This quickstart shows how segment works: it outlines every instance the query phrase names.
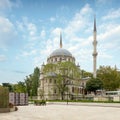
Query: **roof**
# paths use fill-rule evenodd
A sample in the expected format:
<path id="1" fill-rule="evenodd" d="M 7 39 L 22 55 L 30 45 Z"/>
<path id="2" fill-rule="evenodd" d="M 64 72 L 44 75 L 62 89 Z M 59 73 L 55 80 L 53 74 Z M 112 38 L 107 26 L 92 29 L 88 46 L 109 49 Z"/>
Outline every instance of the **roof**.
<path id="1" fill-rule="evenodd" d="M 45 75 L 48 77 L 56 77 L 56 73 L 52 72 L 49 72 Z"/>
<path id="2" fill-rule="evenodd" d="M 68 50 L 61 48 L 54 50 L 50 55 L 50 57 L 57 56 L 68 56 L 72 57 L 72 55 Z"/>

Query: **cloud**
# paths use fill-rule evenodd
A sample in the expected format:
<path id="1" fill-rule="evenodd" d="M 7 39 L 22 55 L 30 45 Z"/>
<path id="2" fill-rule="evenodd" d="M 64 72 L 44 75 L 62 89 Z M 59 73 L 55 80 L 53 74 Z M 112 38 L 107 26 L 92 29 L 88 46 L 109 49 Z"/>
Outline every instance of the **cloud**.
<path id="1" fill-rule="evenodd" d="M 38 28 L 36 24 L 30 21 L 29 20 L 27 17 L 22 17 L 22 18 L 21 22 L 20 20 L 16 22 L 18 31 L 21 32 L 23 39 L 27 40 L 26 39 L 29 41 L 33 41 L 41 39 L 39 38 L 44 36 L 42 36 L 41 37 L 41 32 L 40 34 L 38 31 Z M 46 32 L 42 31 L 42 32 L 45 32 L 43 33 L 42 34 L 43 35 L 43 34 L 46 35 L 44 34 Z"/>
<path id="2" fill-rule="evenodd" d="M 117 41 L 118 41 L 120 37 L 119 30 L 120 32 L 120 25 L 117 25 L 117 26 L 113 24 L 111 28 L 110 27 L 108 31 L 106 28 L 105 32 L 104 30 L 102 34 L 101 32 L 98 36 L 98 40 L 109 41 L 114 41 L 112 40 Z M 108 26 L 109 26 L 109 25 L 108 24 Z"/>
<path id="3" fill-rule="evenodd" d="M 36 25 L 32 23 L 28 23 L 27 26 L 30 36 L 34 36 L 35 35 L 37 30 Z"/>
<path id="4" fill-rule="evenodd" d="M 50 20 L 50 22 L 53 22 L 57 19 L 55 17 L 51 17 Z"/>
<path id="5" fill-rule="evenodd" d="M 103 20 L 110 20 L 111 19 L 112 20 L 118 18 L 120 18 L 120 8 L 116 9 L 118 10 L 111 9 L 108 13 L 107 15 L 102 17 Z"/>
<path id="6" fill-rule="evenodd" d="M 89 4 L 86 4 L 80 11 L 76 13 L 74 17 L 73 17 L 71 21 L 70 20 L 67 26 L 64 30 L 65 34 L 67 34 L 68 38 L 70 37 L 71 39 L 71 36 L 75 37 L 75 33 L 76 33 L 81 30 L 85 28 L 88 22 L 88 20 L 87 20 L 89 16 L 89 14 L 93 13 L 92 12 L 92 9 Z"/>
<path id="7" fill-rule="evenodd" d="M 21 74 L 26 74 L 26 72 L 18 70 L 14 70 L 13 72 Z"/>
<path id="8" fill-rule="evenodd" d="M 37 50 L 33 50 L 29 51 L 28 52 L 26 51 L 22 51 L 24 52 L 20 55 L 25 57 L 28 56 L 32 56 L 36 54 L 37 52 Z"/>
<path id="9" fill-rule="evenodd" d="M 11 9 L 13 7 L 17 7 L 21 6 L 21 4 L 20 0 L 15 0 L 14 2 L 11 0 L 0 0 L 0 9 L 6 10 L 4 9 L 8 10 L 6 9 Z"/>
<path id="10" fill-rule="evenodd" d="M 7 18 L 1 16 L 0 19 L 0 47 L 1 47 L 5 46 L 10 45 L 14 42 L 16 41 L 14 41 L 17 35 L 17 32 L 15 31 L 15 27 L 13 23 Z"/>
<path id="11" fill-rule="evenodd" d="M 42 38 L 45 38 L 46 35 L 46 31 L 44 30 L 42 30 L 40 34 L 41 39 Z"/>
<path id="12" fill-rule="evenodd" d="M 0 62 L 6 61 L 6 56 L 4 55 L 0 55 Z"/>

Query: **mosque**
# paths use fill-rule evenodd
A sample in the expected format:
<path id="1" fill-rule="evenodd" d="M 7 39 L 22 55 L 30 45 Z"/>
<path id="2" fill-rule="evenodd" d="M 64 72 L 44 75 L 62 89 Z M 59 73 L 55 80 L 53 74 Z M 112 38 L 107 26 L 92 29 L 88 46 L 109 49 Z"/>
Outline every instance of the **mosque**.
<path id="1" fill-rule="evenodd" d="M 84 88 L 87 80 L 89 80 L 89 78 L 86 78 L 82 79 L 81 76 L 81 70 L 79 64 L 77 66 L 75 62 L 75 58 L 72 54 L 72 53 L 67 50 L 63 48 L 62 41 L 62 35 L 60 32 L 60 48 L 57 49 L 52 52 L 47 59 L 47 61 L 46 66 L 44 63 L 42 66 L 40 70 L 40 78 L 38 90 L 38 99 L 50 100 L 71 99 L 78 99 L 85 93 Z M 97 44 L 96 37 L 96 20 L 94 17 L 94 22 L 93 39 L 93 55 L 93 77 L 96 78 L 96 61 L 97 55 L 96 48 Z M 52 69 L 48 69 L 46 73 L 45 69 L 47 65 L 49 68 L 51 64 L 52 65 Z M 70 69 L 70 65 L 74 65 L 73 66 L 77 71 Z M 58 67 L 62 64 L 66 63 L 66 67 Z M 78 77 L 75 77 L 75 73 L 79 74 L 78 75 Z M 61 72 L 61 70 L 63 71 L 65 72 Z"/>

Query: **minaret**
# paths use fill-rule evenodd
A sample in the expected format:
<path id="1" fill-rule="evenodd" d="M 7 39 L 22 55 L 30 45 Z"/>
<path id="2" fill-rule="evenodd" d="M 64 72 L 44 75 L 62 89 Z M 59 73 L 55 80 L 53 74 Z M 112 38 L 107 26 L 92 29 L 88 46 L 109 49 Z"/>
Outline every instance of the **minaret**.
<path id="1" fill-rule="evenodd" d="M 60 48 L 62 48 L 62 35 L 60 31 Z"/>
<path id="2" fill-rule="evenodd" d="M 96 78 L 96 73 L 97 59 L 97 53 L 98 55 L 97 50 L 97 39 L 96 41 L 97 35 L 96 22 L 96 16 L 94 16 L 94 24 L 93 37 L 94 41 L 93 39 L 93 48 L 94 48 L 93 52 L 92 56 L 93 54 L 93 78 Z"/>

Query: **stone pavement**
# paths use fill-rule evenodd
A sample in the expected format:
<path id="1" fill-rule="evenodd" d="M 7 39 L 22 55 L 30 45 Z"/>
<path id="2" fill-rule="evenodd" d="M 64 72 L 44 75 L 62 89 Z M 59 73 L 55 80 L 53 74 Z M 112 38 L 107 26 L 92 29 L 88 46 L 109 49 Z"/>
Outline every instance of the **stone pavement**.
<path id="1" fill-rule="evenodd" d="M 6 113 L 1 113 L 0 116 L 0 120 L 120 120 L 120 107 L 116 107 L 116 106 L 120 106 L 119 104 L 113 104 L 89 103 L 69 103 L 69 105 L 66 105 L 66 103 L 59 103 L 50 104 L 50 103 L 45 106 L 36 106 L 32 105 L 26 106 L 18 106 L 18 111 L 14 112 Z"/>

